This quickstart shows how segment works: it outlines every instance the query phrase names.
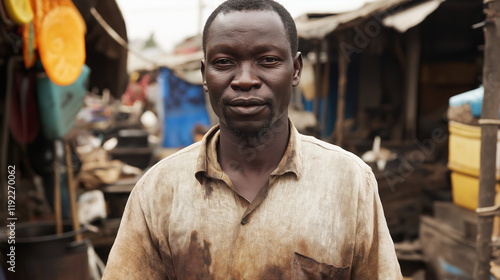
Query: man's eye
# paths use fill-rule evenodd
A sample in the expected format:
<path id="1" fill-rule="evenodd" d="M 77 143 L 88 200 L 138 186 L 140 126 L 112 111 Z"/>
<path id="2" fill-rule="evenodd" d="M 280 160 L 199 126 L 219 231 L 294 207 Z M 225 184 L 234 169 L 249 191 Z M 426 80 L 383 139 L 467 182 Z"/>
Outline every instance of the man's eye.
<path id="1" fill-rule="evenodd" d="M 269 64 L 270 63 L 274 63 L 279 62 L 279 59 L 275 57 L 266 57 L 262 59 L 261 58 L 261 63 L 265 63 Z"/>
<path id="2" fill-rule="evenodd" d="M 226 65 L 231 63 L 231 61 L 227 59 L 218 59 L 220 60 L 216 60 L 215 63 L 217 65 Z"/>

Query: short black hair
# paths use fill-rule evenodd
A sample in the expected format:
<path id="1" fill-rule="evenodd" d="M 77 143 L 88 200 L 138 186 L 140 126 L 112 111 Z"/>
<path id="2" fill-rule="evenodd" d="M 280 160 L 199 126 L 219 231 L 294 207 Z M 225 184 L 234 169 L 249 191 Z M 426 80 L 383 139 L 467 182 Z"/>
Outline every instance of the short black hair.
<path id="1" fill-rule="evenodd" d="M 298 42 L 297 31 L 295 23 L 289 12 L 280 4 L 278 2 L 271 0 L 229 0 L 224 2 L 215 9 L 208 18 L 204 26 L 202 42 L 203 44 L 203 51 L 206 56 L 206 45 L 209 29 L 217 15 L 221 13 L 225 14 L 238 11 L 269 11 L 276 12 L 280 17 L 289 38 L 292 57 L 294 57 L 298 50 Z"/>

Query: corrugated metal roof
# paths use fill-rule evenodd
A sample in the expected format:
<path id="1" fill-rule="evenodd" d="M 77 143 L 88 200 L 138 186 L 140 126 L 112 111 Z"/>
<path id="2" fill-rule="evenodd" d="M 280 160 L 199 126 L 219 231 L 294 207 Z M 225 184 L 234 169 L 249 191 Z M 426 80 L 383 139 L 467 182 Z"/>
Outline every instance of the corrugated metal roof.
<path id="1" fill-rule="evenodd" d="M 321 39 L 333 32 L 350 28 L 372 17 L 376 21 L 386 26 L 394 28 L 400 32 L 404 32 L 410 28 L 420 23 L 441 4 L 445 0 L 430 0 L 407 7 L 403 5 L 411 2 L 411 0 L 378 0 L 380 1 L 370 2 L 361 7 L 360 9 L 344 13 L 318 18 L 311 18 L 307 15 L 303 15 L 295 19 L 296 24 L 299 37 L 306 39 Z"/>
<path id="2" fill-rule="evenodd" d="M 383 20 L 383 24 L 388 27 L 391 27 L 402 33 L 406 32 L 409 29 L 419 24 L 429 15 L 437 9 L 444 0 L 430 0 L 405 9 L 402 11 L 386 17 Z"/>

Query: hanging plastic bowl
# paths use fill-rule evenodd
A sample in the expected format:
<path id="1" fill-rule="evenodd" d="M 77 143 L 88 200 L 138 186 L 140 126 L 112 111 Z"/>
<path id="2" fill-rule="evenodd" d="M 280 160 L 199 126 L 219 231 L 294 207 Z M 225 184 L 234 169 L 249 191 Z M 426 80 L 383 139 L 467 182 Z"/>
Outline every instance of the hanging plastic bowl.
<path id="1" fill-rule="evenodd" d="M 85 33 L 86 27 L 83 19 L 79 12 L 74 7 L 68 6 L 60 6 L 52 9 L 45 15 L 39 34 L 39 52 L 42 63 L 49 78 L 56 84 L 61 86 L 65 86 L 74 83 L 79 76 L 85 61 Z"/>
<path id="2" fill-rule="evenodd" d="M 31 5 L 30 0 L 3 0 L 5 7 L 7 13 L 11 20 L 13 20 L 16 24 L 21 25 L 31 22 L 33 20 L 34 14 Z"/>

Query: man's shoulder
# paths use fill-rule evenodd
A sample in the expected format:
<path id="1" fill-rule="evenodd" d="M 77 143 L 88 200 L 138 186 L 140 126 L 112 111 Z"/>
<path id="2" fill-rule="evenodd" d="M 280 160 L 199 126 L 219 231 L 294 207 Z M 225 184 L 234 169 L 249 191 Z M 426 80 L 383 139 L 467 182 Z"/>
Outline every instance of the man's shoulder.
<path id="1" fill-rule="evenodd" d="M 195 168 L 200 151 L 201 145 L 199 142 L 197 142 L 174 153 L 164 158 L 159 161 L 149 169 L 146 175 L 161 174 L 165 174 L 166 170 L 170 175 L 174 172 L 181 173 Z"/>
<path id="2" fill-rule="evenodd" d="M 194 176 L 195 171 L 200 148 L 201 147 L 199 141 L 174 153 L 162 159 L 150 168 L 142 177 L 136 185 L 138 187 L 142 189 L 142 191 L 147 192 L 151 191 L 155 192 L 168 186 L 170 186 L 175 182 L 183 181 Z"/>
<path id="3" fill-rule="evenodd" d="M 183 162 L 187 160 L 190 161 L 188 160 L 196 159 L 199 155 L 200 150 L 201 146 L 201 142 L 196 142 L 186 147 L 181 149 L 170 155 L 160 160 L 156 165 L 172 164 L 176 164 L 178 162 Z"/>
<path id="4" fill-rule="evenodd" d="M 361 158 L 354 154 L 338 146 L 324 141 L 311 136 L 300 134 L 300 139 L 302 146 L 302 150 L 305 156 L 313 155 L 319 160 L 323 159 L 330 161 L 330 160 L 341 161 L 345 163 L 350 163 L 357 167 L 361 168 L 367 171 L 371 169 Z"/>

